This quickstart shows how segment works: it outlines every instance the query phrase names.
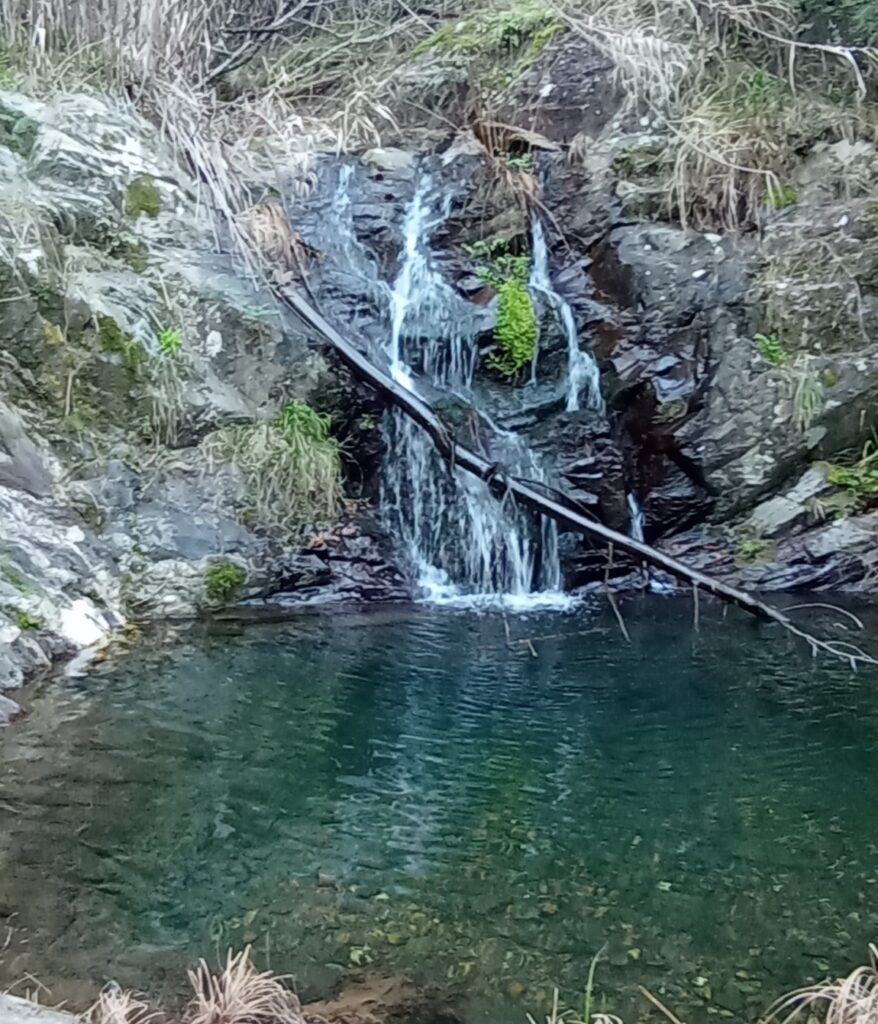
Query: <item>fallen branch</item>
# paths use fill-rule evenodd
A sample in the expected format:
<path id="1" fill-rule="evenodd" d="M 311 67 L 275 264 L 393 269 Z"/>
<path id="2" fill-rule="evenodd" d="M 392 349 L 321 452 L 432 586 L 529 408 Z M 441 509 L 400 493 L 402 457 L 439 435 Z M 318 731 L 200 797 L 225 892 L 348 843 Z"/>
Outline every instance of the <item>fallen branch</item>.
<path id="1" fill-rule="evenodd" d="M 620 549 L 692 586 L 697 593 L 701 589 L 761 619 L 775 622 L 808 644 L 814 654 L 822 652 L 847 661 L 853 669 L 859 664 L 878 665 L 878 661 L 855 646 L 839 641 L 823 640 L 801 629 L 782 611 L 758 599 L 751 594 L 709 577 L 655 548 L 588 518 L 575 508 L 555 498 L 544 495 L 528 484 L 504 472 L 494 464 L 455 442 L 447 428 L 429 404 L 378 368 L 350 342 L 343 338 L 337 330 L 298 293 L 274 287 L 274 294 L 280 303 L 300 318 L 332 346 L 342 360 L 357 377 L 372 387 L 424 429 L 445 461 L 483 480 L 494 495 L 501 498 L 511 496 L 523 505 L 571 529 L 599 539 Z"/>

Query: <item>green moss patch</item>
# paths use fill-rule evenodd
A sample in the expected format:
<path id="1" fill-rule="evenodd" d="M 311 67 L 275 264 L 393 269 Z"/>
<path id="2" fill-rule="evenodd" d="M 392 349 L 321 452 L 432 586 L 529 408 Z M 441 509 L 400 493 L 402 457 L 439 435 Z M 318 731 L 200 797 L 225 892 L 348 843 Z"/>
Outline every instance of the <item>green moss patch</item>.
<path id="1" fill-rule="evenodd" d="M 23 610 L 15 608 L 5 608 L 6 615 L 14 620 L 22 632 L 37 631 L 43 628 L 43 622 L 38 618 L 32 616 Z"/>
<path id="2" fill-rule="evenodd" d="M 161 210 L 161 197 L 153 178 L 147 174 L 133 180 L 127 187 L 125 195 L 125 214 L 136 219 L 142 214 L 150 218 L 156 218 Z"/>
<path id="3" fill-rule="evenodd" d="M 230 602 L 240 595 L 246 583 L 246 573 L 241 567 L 233 563 L 226 563 L 212 567 L 206 574 L 206 588 L 207 596 L 213 604 L 225 604 Z"/>
<path id="4" fill-rule="evenodd" d="M 0 145 L 5 147 L 25 158 L 29 156 L 35 143 L 38 132 L 38 127 L 36 123 L 24 115 L 0 105 Z"/>
<path id="5" fill-rule="evenodd" d="M 127 370 L 133 373 L 138 372 L 147 358 L 146 353 L 142 346 L 129 335 L 122 331 L 117 322 L 111 317 L 100 314 L 97 318 L 98 334 L 98 339 L 101 349 L 105 352 L 121 356 L 123 364 Z"/>
<path id="6" fill-rule="evenodd" d="M 467 18 L 448 23 L 415 47 L 414 55 L 430 52 L 439 52 L 459 59 L 464 62 L 478 58 L 479 74 L 483 84 L 489 87 L 503 88 L 520 75 L 536 58 L 564 27 L 554 10 L 539 0 L 515 0 L 511 4 L 488 7 Z"/>

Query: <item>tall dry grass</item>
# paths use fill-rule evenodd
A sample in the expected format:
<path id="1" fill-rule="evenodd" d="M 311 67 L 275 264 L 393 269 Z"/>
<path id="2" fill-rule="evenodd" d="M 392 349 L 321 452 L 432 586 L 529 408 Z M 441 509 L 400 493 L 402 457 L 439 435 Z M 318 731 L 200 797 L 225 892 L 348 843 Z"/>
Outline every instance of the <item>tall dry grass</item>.
<path id="1" fill-rule="evenodd" d="M 686 225 L 735 228 L 758 221 L 770 198 L 787 184 L 789 172 L 814 141 L 878 137 L 878 48 L 856 42 L 815 41 L 797 0 L 548 0 L 570 29 L 611 59 L 617 80 L 628 99 L 628 108 L 645 115 L 651 126 L 668 136 L 665 154 L 667 211 Z"/>

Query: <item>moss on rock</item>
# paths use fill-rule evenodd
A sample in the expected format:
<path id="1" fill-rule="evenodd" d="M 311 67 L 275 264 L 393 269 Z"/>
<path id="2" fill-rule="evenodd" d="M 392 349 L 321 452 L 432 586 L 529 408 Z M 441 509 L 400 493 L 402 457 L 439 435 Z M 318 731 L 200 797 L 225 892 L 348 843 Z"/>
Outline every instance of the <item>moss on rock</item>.
<path id="1" fill-rule="evenodd" d="M 146 360 L 147 356 L 142 346 L 129 335 L 122 331 L 118 324 L 112 317 L 104 315 L 98 315 L 97 319 L 98 331 L 98 340 L 103 351 L 112 354 L 121 356 L 124 367 L 132 373 L 136 373 Z"/>
<path id="2" fill-rule="evenodd" d="M 38 126 L 33 120 L 18 112 L 10 109 L 0 104 L 0 145 L 5 147 L 25 158 L 29 156 L 35 143 L 38 132 Z"/>
<path id="3" fill-rule="evenodd" d="M 211 603 L 219 605 L 228 603 L 236 599 L 241 593 L 246 583 L 247 576 L 243 568 L 233 563 L 229 562 L 211 567 L 206 574 L 206 592 Z"/>
<path id="4" fill-rule="evenodd" d="M 142 175 L 131 182 L 126 189 L 125 198 L 125 214 L 136 219 L 142 214 L 153 219 L 157 217 L 161 209 L 161 198 L 152 176 Z"/>

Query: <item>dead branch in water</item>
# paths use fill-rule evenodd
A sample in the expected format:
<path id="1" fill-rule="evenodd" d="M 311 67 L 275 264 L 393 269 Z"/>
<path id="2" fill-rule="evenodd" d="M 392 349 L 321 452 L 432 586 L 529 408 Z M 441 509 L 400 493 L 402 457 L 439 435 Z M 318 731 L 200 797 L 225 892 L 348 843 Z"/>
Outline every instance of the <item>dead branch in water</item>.
<path id="1" fill-rule="evenodd" d="M 813 654 L 824 653 L 847 662 L 853 669 L 861 664 L 878 665 L 878 660 L 847 641 L 822 639 L 801 628 L 781 610 L 760 600 L 751 594 L 705 575 L 655 548 L 585 516 L 571 504 L 565 504 L 561 493 L 554 497 L 540 493 L 532 486 L 498 468 L 495 464 L 456 443 L 446 426 L 428 403 L 377 367 L 339 332 L 298 293 L 272 286 L 276 299 L 308 325 L 331 346 L 356 377 L 372 387 L 424 429 L 440 455 L 453 467 L 462 469 L 482 480 L 493 494 L 501 499 L 508 497 L 570 529 L 598 538 L 675 577 L 698 591 L 703 590 L 763 620 L 775 622 L 810 646 Z"/>

